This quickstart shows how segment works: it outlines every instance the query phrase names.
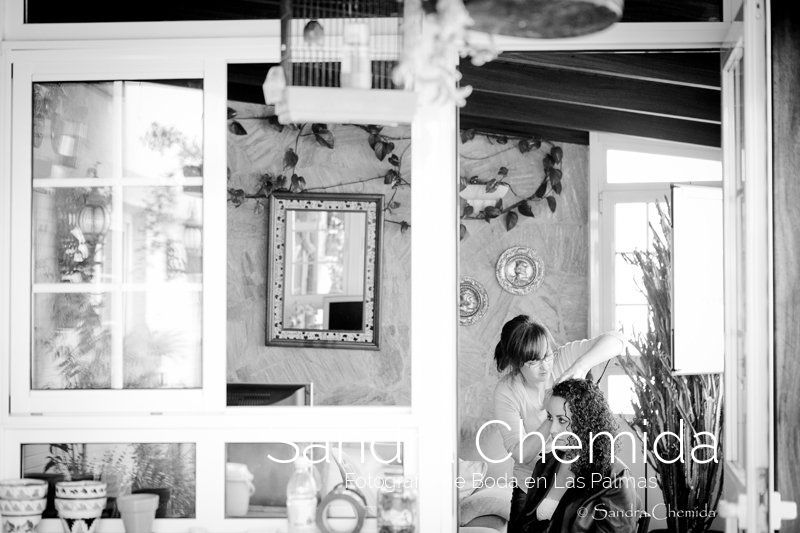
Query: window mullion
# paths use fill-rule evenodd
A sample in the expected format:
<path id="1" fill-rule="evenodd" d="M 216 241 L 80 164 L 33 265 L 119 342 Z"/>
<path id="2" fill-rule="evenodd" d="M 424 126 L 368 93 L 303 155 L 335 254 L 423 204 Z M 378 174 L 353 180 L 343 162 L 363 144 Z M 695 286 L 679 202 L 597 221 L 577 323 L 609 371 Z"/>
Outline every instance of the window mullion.
<path id="1" fill-rule="evenodd" d="M 125 331 L 124 314 L 127 295 L 122 290 L 124 271 L 124 241 L 125 237 L 123 187 L 122 183 L 123 169 L 124 118 L 123 113 L 123 81 L 115 81 L 113 85 L 113 123 L 116 127 L 114 137 L 112 162 L 113 166 L 112 175 L 113 182 L 112 191 L 112 283 L 113 289 L 111 293 L 112 305 L 112 318 L 111 386 L 112 389 L 124 389 L 124 335 Z"/>

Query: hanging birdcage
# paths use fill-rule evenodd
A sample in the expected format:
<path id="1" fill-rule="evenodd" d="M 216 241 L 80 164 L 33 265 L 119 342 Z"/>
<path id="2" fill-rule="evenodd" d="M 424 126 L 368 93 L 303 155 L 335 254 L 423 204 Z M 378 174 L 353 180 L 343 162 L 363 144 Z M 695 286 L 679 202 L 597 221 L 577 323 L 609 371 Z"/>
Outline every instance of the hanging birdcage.
<path id="1" fill-rule="evenodd" d="M 403 0 L 283 0 L 281 24 L 282 66 L 271 69 L 264 84 L 265 101 L 276 106 L 276 113 L 281 122 L 309 122 L 394 123 L 410 121 L 415 105 L 414 94 L 395 85 L 392 74 L 403 53 L 408 29 L 405 24 Z"/>

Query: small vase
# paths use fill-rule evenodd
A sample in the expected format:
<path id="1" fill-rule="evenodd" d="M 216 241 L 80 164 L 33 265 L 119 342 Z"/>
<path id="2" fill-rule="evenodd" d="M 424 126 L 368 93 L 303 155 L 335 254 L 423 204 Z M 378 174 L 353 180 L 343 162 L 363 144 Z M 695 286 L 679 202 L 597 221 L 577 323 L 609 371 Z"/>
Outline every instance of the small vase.
<path id="1" fill-rule="evenodd" d="M 107 498 L 68 499 L 56 498 L 55 505 L 62 523 L 65 533 L 94 533 L 100 520 L 102 514 L 107 502 Z"/>
<path id="2" fill-rule="evenodd" d="M 126 533 L 151 533 L 152 527 L 159 501 L 159 496 L 155 494 L 132 494 L 118 497 L 116 503 L 121 515 Z"/>

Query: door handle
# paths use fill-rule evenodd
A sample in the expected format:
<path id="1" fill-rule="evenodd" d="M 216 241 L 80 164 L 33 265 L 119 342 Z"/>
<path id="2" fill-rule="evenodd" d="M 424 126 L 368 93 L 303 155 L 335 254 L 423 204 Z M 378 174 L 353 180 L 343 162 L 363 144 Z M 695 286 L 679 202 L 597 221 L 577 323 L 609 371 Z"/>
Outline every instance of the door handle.
<path id="1" fill-rule="evenodd" d="M 770 531 L 780 530 L 782 521 L 794 520 L 798 517 L 797 503 L 790 500 L 786 501 L 782 500 L 780 493 L 776 491 L 770 493 L 769 515 L 770 517 Z"/>

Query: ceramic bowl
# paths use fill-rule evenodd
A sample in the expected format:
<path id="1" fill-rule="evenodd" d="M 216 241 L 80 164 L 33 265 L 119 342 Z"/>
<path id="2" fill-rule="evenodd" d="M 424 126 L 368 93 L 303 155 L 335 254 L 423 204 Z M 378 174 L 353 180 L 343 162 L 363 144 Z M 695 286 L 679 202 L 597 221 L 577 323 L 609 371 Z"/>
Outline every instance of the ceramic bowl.
<path id="1" fill-rule="evenodd" d="M 24 516 L 4 516 L 2 520 L 2 531 L 5 533 L 34 533 L 37 526 L 42 518 L 40 514 Z"/>
<path id="2" fill-rule="evenodd" d="M 91 519 L 100 517 L 106 505 L 107 498 L 82 499 L 67 499 L 55 498 L 55 506 L 60 518 L 65 519 Z"/>
<path id="3" fill-rule="evenodd" d="M 18 500 L 41 499 L 46 497 L 48 490 L 48 486 L 47 481 L 35 479 L 24 479 L 10 479 L 0 481 L 0 499 L 7 500 Z"/>
<path id="4" fill-rule="evenodd" d="M 41 515 L 45 509 L 47 501 L 45 497 L 41 499 L 17 500 L 0 500 L 0 514 L 4 516 L 28 516 L 37 514 Z"/>
<path id="5" fill-rule="evenodd" d="M 106 493 L 107 483 L 99 481 L 63 481 L 56 483 L 55 494 L 57 498 L 66 499 L 94 499 L 106 497 Z"/>

